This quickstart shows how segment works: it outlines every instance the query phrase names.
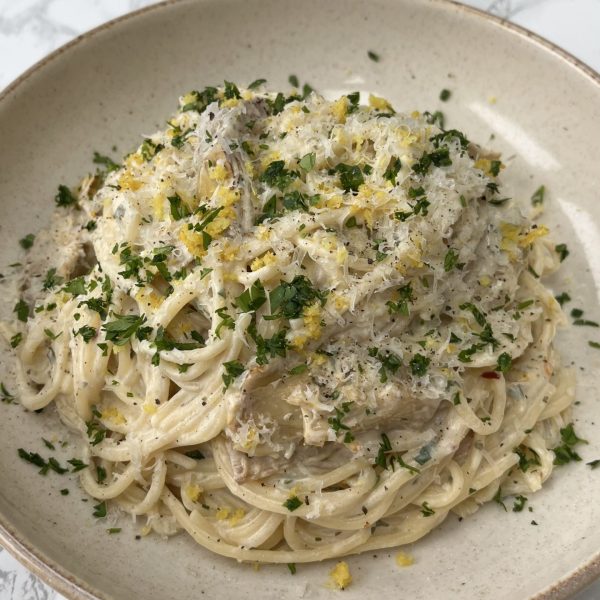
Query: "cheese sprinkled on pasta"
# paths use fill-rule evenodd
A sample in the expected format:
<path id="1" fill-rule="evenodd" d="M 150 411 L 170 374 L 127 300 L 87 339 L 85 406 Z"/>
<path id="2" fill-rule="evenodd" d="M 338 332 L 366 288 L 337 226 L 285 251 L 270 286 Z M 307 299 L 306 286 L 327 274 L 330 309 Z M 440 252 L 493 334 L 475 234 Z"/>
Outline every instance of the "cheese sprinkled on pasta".
<path id="1" fill-rule="evenodd" d="M 372 95 L 364 107 L 357 92 L 330 102 L 315 93 L 288 96 L 226 84 L 186 94 L 166 129 L 150 136 L 120 165 L 108 165 L 108 173 L 87 179 L 76 196 L 65 187 L 57 198 L 66 240 L 46 276 L 26 282 L 31 315 L 9 326 L 23 338 L 16 346 L 18 395 L 26 409 L 39 410 L 54 401 L 63 421 L 80 435 L 83 445 L 81 484 L 92 497 L 147 520 L 147 528 L 166 535 L 185 529 L 198 543 L 219 554 L 252 562 L 299 563 L 413 543 L 453 513 L 464 516 L 490 500 L 537 490 L 550 475 L 561 429 L 567 426 L 574 385 L 572 372 L 562 369 L 552 343 L 563 313 L 540 278 L 556 268 L 558 260 L 544 227 L 533 224 L 501 191 L 497 177 L 505 165 L 454 130 L 442 131 L 424 113 L 397 114 L 387 100 Z M 341 589 L 352 581 L 346 563 L 340 562 L 332 575 Z"/>

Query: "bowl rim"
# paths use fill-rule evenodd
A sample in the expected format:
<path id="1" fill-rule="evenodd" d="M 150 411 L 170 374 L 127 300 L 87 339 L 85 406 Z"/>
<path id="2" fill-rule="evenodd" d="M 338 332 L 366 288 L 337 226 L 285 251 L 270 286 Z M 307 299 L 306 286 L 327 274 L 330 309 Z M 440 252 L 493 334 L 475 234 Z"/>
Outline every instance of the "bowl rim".
<path id="1" fill-rule="evenodd" d="M 66 568 L 47 557 L 23 538 L 0 514 L 0 545 L 30 571 L 55 590 L 70 600 L 109 600 L 110 597 L 99 590 L 95 590 L 90 584 L 69 572 Z M 600 74 L 587 64 L 559 46 L 526 28 L 480 9 L 466 5 L 457 0 L 427 0 L 430 5 L 435 5 L 444 10 L 466 13 L 489 22 L 495 26 L 532 43 L 536 47 L 560 59 L 577 72 L 588 79 L 600 89 Z M 81 44 L 120 23 L 134 19 L 149 12 L 163 10 L 173 5 L 185 2 L 187 0 L 163 0 L 154 4 L 129 12 L 105 22 L 79 35 L 50 53 L 35 63 L 0 91 L 0 104 L 19 89 L 25 82 L 48 64 L 65 53 L 77 48 Z M 600 576 L 600 550 L 587 562 L 561 578 L 534 596 L 529 600 L 563 600 L 589 585 Z M 209 2 L 213 0 L 198 0 L 202 2 Z M 420 0 L 407 0 L 415 3 Z"/>

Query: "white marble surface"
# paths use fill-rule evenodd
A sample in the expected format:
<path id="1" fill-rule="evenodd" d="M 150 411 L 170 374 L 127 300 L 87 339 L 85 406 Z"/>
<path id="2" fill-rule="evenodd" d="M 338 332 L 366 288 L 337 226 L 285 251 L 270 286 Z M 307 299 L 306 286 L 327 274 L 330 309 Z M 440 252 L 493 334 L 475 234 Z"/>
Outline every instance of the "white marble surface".
<path id="1" fill-rule="evenodd" d="M 0 90 L 7 85 L 29 67 L 50 52 L 85 31 L 129 11 L 153 4 L 156 0 L 0 0 Z M 600 0 L 465 0 L 465 3 L 491 12 L 530 29 L 564 48 L 600 72 Z M 0 600 L 62 600 L 63 597 L 42 583 L 0 547 Z M 577 600 L 600 600 L 600 581 L 577 596 Z"/>

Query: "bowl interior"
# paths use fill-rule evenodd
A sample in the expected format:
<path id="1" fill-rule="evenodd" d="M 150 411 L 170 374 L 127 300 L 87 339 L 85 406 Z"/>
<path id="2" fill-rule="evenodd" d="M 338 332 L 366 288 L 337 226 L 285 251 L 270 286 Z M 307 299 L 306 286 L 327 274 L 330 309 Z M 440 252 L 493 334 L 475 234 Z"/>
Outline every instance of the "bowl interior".
<path id="1" fill-rule="evenodd" d="M 544 221 L 550 224 L 557 242 L 567 242 L 571 253 L 553 284 L 558 292 L 566 289 L 591 320 L 600 318 L 597 298 L 600 287 L 600 174 L 596 151 L 600 132 L 600 84 L 545 47 L 467 9 L 433 0 L 349 0 L 332 2 L 280 0 L 184 0 L 154 8 L 101 29 L 52 58 L 0 98 L 1 163 L 0 174 L 0 271 L 19 259 L 18 239 L 44 226 L 53 207 L 53 198 L 58 183 L 73 183 L 92 169 L 92 150 L 122 155 L 135 146 L 142 135 L 162 125 L 183 92 L 227 79 L 243 85 L 264 76 L 272 89 L 287 89 L 290 73 L 329 96 L 354 90 L 386 96 L 398 110 L 444 110 L 448 126 L 465 131 L 469 137 L 501 151 L 510 166 L 503 177 L 512 195 L 526 203 L 541 183 L 548 188 Z M 263 566 L 260 571 L 211 554 L 183 535 L 167 540 L 151 537 L 135 540 L 135 524 L 123 517 L 119 535 L 107 535 L 107 524 L 92 518 L 92 504 L 68 477 L 51 474 L 44 478 L 17 457 L 16 449 L 43 450 L 41 438 L 68 439 L 51 410 L 39 415 L 26 413 L 17 405 L 2 405 L 0 448 L 0 522 L 36 554 L 101 597 L 159 599 L 182 597 L 256 598 L 258 585 L 262 598 L 330 597 L 326 579 L 330 564 L 301 565 L 293 578 L 285 566 Z M 346 598 L 374 598 L 400 592 L 404 598 L 525 598 L 545 590 L 595 557 L 600 546 L 600 509 L 594 499 L 600 495 L 600 475 L 582 463 L 558 469 L 543 491 L 529 498 L 534 512 L 506 513 L 497 505 L 490 505 L 462 523 L 452 516 L 433 534 L 408 549 L 416 557 L 413 567 L 400 569 L 395 564 L 393 550 L 349 558 L 355 582 L 344 594 Z M 563 359 L 579 371 L 578 402 L 574 412 L 578 433 L 591 441 L 581 452 L 585 462 L 600 457 L 600 439 L 594 435 L 594 422 L 599 421 L 600 352 L 587 346 L 587 340 L 600 341 L 595 329 L 581 328 L 560 333 Z M 7 346 L 0 348 L 0 380 L 12 389 Z M 77 455 L 73 443 L 56 456 L 63 460 Z M 574 588 L 574 582 L 549 593 L 561 598 Z M 442 104 L 437 96 L 444 87 L 452 90 L 451 100 Z M 367 58 L 369 49 L 381 56 L 379 63 Z M 2 318 L 7 318 L 13 306 L 3 306 Z"/>

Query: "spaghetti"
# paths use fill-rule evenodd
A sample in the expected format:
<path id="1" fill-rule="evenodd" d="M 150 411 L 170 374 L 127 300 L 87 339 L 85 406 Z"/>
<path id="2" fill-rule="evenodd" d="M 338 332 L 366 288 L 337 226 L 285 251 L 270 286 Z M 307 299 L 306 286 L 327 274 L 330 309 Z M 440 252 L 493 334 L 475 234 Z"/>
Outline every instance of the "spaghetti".
<path id="1" fill-rule="evenodd" d="M 497 176 L 504 165 L 454 130 L 441 130 L 428 114 L 397 114 L 386 100 L 371 96 L 367 107 L 360 105 L 358 92 L 329 103 L 315 93 L 275 94 L 226 85 L 187 94 L 165 130 L 146 137 L 138 149 L 104 175 L 86 178 L 76 196 L 64 187 L 59 216 L 70 256 L 28 284 L 33 317 L 16 325 L 24 337 L 16 349 L 19 396 L 26 409 L 37 410 L 54 402 L 63 422 L 81 435 L 87 468 L 81 471 L 81 485 L 91 496 L 147 521 L 147 527 L 163 535 L 185 530 L 204 548 L 240 560 L 288 563 L 312 561 L 415 542 L 453 513 L 466 516 L 494 497 L 538 490 L 551 473 L 556 446 L 573 400 L 573 373 L 562 369 L 552 343 L 563 313 L 540 277 L 556 268 L 558 259 L 545 237 L 547 230 L 524 217 L 511 200 L 502 197 Z"/>

